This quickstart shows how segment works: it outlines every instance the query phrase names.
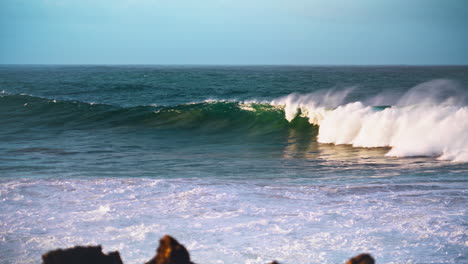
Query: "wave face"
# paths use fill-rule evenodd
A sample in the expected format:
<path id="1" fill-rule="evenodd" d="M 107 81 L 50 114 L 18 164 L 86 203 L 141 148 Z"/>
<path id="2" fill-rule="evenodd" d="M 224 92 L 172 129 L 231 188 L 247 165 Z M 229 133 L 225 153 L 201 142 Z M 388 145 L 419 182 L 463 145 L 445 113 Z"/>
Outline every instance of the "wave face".
<path id="1" fill-rule="evenodd" d="M 419 85 L 411 89 L 397 100 L 396 105 L 389 107 L 374 107 L 360 101 L 347 103 L 342 103 L 351 90 L 303 95 L 294 94 L 272 101 L 272 105 L 285 105 L 285 116 L 287 120 L 291 120 L 299 114 L 307 118 L 311 124 L 319 125 L 318 143 L 347 144 L 357 147 L 392 147 L 387 156 L 403 157 L 414 156 L 436 156 L 440 159 L 458 162 L 468 162 L 468 115 L 467 96 L 455 82 L 448 80 L 434 80 Z M 368 100 L 368 102 L 382 101 L 381 95 Z"/>
<path id="2" fill-rule="evenodd" d="M 56 100 L 26 95 L 20 95 L 2 94 L 0 98 L 0 111 L 5 124 L 16 127 L 22 124 L 29 128 L 40 127 L 67 129 L 95 129 L 113 127 L 142 127 L 160 130 L 174 129 L 185 130 L 196 130 L 202 132 L 219 133 L 245 131 L 262 134 L 281 131 L 291 128 L 299 129 L 309 125 L 306 120 L 299 117 L 292 122 L 284 120 L 284 108 L 265 103 L 247 103 L 231 101 L 216 101 L 210 100 L 205 102 L 184 104 L 172 106 L 145 106 L 123 107 L 111 105 L 88 103 L 77 101 Z"/>

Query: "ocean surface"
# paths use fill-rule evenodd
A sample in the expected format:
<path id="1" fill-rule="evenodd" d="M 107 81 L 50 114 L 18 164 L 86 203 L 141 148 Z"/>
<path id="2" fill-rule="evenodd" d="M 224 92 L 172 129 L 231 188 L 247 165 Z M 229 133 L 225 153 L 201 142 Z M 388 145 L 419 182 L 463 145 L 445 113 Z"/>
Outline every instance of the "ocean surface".
<path id="1" fill-rule="evenodd" d="M 0 67 L 0 263 L 41 263 L 41 255 L 49 250 L 77 245 L 101 244 L 105 252 L 119 250 L 125 263 L 142 263 L 154 256 L 159 238 L 166 234 L 172 235 L 189 249 L 193 262 L 206 264 L 265 263 L 275 259 L 285 264 L 328 263 L 343 263 L 351 256 L 364 252 L 372 254 L 379 263 L 468 263 L 468 67 L 401 67 L 203 66 L 5 66 Z"/>

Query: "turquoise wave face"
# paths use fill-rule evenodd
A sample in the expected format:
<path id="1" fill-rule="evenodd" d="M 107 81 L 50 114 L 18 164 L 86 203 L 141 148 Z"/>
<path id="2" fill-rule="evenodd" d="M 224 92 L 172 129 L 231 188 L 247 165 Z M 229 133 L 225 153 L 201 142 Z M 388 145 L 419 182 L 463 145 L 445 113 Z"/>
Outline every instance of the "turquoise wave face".
<path id="1" fill-rule="evenodd" d="M 269 104 L 233 102 L 227 101 L 216 101 L 186 104 L 171 106 L 144 106 L 124 107 L 102 104 L 97 104 L 74 101 L 53 100 L 27 95 L 2 95 L 0 99 L 0 117 L 4 122 L 6 127 L 14 127 L 23 126 L 28 128 L 59 129 L 94 129 L 118 127 L 132 127 L 136 129 L 173 130 L 182 130 L 211 133 L 225 133 L 229 134 L 236 133 L 262 134 L 277 133 L 293 129 L 300 131 L 316 130 L 315 126 L 309 124 L 306 118 L 297 116 L 291 123 L 284 118 L 284 107 L 274 106 Z"/>

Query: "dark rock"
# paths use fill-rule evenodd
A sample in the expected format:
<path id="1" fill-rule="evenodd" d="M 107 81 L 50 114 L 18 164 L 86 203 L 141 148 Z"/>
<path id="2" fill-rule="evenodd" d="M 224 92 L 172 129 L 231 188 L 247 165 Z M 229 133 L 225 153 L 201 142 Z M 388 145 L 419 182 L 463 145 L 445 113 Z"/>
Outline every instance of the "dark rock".
<path id="1" fill-rule="evenodd" d="M 374 264 L 375 262 L 374 258 L 371 255 L 367 254 L 361 254 L 359 255 L 354 257 L 348 260 L 347 264 Z"/>
<path id="2" fill-rule="evenodd" d="M 66 249 L 59 249 L 47 252 L 46 254 L 42 255 L 43 264 L 123 264 L 119 252 L 111 252 L 107 255 L 102 252 L 102 246 L 90 246 L 86 247 L 80 246 L 75 247 Z"/>
<path id="3" fill-rule="evenodd" d="M 189 252 L 187 251 L 185 247 L 176 240 L 170 236 L 166 235 L 160 240 L 159 246 L 157 250 L 157 255 L 145 264 L 194 264 L 190 260 Z"/>
<path id="4" fill-rule="evenodd" d="M 59 249 L 47 252 L 46 254 L 42 255 L 43 264 L 123 264 L 120 255 L 118 251 L 108 253 L 107 255 L 102 252 L 102 246 L 74 246 L 76 247 L 65 249 Z M 186 248 L 171 236 L 165 235 L 160 241 L 156 256 L 144 264 L 195 264 L 190 261 L 190 255 Z M 348 260 L 347 264 L 375 264 L 374 258 L 368 254 L 361 254 Z M 275 260 L 268 264 L 281 264 Z"/>

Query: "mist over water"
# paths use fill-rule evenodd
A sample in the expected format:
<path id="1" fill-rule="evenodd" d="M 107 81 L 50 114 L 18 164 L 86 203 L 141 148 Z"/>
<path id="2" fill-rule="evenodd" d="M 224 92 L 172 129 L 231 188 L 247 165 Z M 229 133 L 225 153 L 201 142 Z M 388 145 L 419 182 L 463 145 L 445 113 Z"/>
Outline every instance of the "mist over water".
<path id="1" fill-rule="evenodd" d="M 466 219 L 468 160 L 468 67 L 259 67 L 69 66 L 0 66 L 0 263 L 38 263 L 42 253 L 55 248 L 91 244 L 102 244 L 105 251 L 119 250 L 125 263 L 141 263 L 153 257 L 158 239 L 165 234 L 170 234 L 186 245 L 195 263 L 264 263 L 276 259 L 283 263 L 343 263 L 353 255 L 368 251 L 381 263 L 466 263 Z"/>

